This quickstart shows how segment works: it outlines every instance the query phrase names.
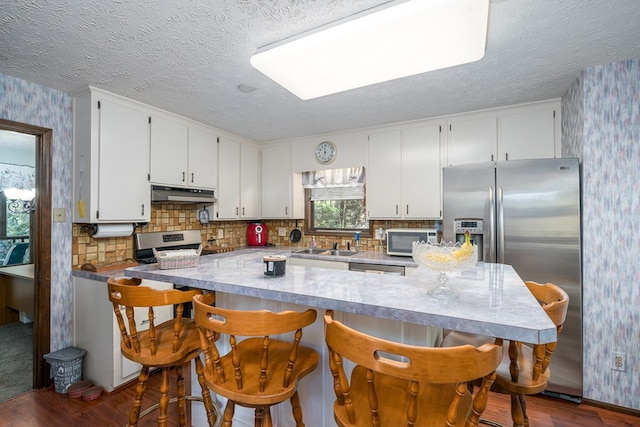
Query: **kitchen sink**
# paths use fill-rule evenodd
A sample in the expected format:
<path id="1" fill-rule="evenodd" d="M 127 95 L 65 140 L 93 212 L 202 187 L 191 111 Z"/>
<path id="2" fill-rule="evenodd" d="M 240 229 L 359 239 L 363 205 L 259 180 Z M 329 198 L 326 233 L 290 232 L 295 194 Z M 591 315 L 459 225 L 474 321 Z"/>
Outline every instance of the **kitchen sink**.
<path id="1" fill-rule="evenodd" d="M 305 248 L 307 249 L 302 249 L 291 252 L 297 254 L 323 255 L 332 256 L 352 256 L 358 252 L 346 250 L 319 249 L 317 248 Z"/>

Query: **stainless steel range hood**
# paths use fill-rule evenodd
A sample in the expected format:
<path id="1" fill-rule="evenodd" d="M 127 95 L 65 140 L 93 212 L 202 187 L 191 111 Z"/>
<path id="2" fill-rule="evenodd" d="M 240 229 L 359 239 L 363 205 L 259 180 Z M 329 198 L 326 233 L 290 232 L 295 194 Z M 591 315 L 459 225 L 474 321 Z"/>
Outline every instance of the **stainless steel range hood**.
<path id="1" fill-rule="evenodd" d="M 197 204 L 197 203 L 212 204 L 217 202 L 216 198 L 213 190 L 205 190 L 191 189 L 154 185 L 151 189 L 151 201 L 156 202 L 192 203 Z"/>

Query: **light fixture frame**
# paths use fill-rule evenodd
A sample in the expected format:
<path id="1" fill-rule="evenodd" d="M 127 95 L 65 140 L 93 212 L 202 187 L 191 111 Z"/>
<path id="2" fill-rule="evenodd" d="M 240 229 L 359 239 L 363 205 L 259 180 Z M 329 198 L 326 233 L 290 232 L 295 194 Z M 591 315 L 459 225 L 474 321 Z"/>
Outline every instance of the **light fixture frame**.
<path id="1" fill-rule="evenodd" d="M 32 214 L 35 210 L 35 189 L 28 190 L 13 188 L 7 188 L 3 190 L 5 197 L 8 201 L 7 205 L 7 209 L 14 214 Z"/>
<path id="2" fill-rule="evenodd" d="M 250 59 L 251 65 L 300 98 L 306 100 L 382 82 L 476 61 L 483 58 L 486 48 L 489 13 L 489 0 L 410 0 L 389 2 L 382 5 L 259 49 Z M 459 51 L 449 47 L 450 41 L 455 41 L 468 51 Z M 410 49 L 410 43 L 417 40 L 430 40 Z M 454 20 L 454 16 L 461 16 L 468 19 L 461 24 Z M 425 24 L 425 19 L 432 19 L 432 24 Z"/>

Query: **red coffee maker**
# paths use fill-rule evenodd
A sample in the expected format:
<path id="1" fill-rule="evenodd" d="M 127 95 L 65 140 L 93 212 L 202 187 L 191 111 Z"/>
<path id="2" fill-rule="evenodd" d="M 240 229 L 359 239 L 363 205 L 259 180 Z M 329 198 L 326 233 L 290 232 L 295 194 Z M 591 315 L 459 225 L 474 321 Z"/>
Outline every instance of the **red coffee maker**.
<path id="1" fill-rule="evenodd" d="M 249 224 L 247 230 L 247 244 L 250 246 L 266 246 L 268 239 L 268 231 L 266 225 L 261 222 L 257 221 Z"/>

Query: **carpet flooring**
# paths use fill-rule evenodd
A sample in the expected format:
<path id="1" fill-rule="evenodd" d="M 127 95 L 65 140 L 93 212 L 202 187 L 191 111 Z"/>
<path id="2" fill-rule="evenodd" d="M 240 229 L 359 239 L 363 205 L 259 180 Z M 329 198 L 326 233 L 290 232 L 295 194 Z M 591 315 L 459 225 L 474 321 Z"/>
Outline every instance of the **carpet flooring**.
<path id="1" fill-rule="evenodd" d="M 0 326 L 0 402 L 5 401 L 15 396 L 19 395 L 32 389 L 33 377 L 33 349 L 33 323 L 26 323 L 16 322 Z"/>

